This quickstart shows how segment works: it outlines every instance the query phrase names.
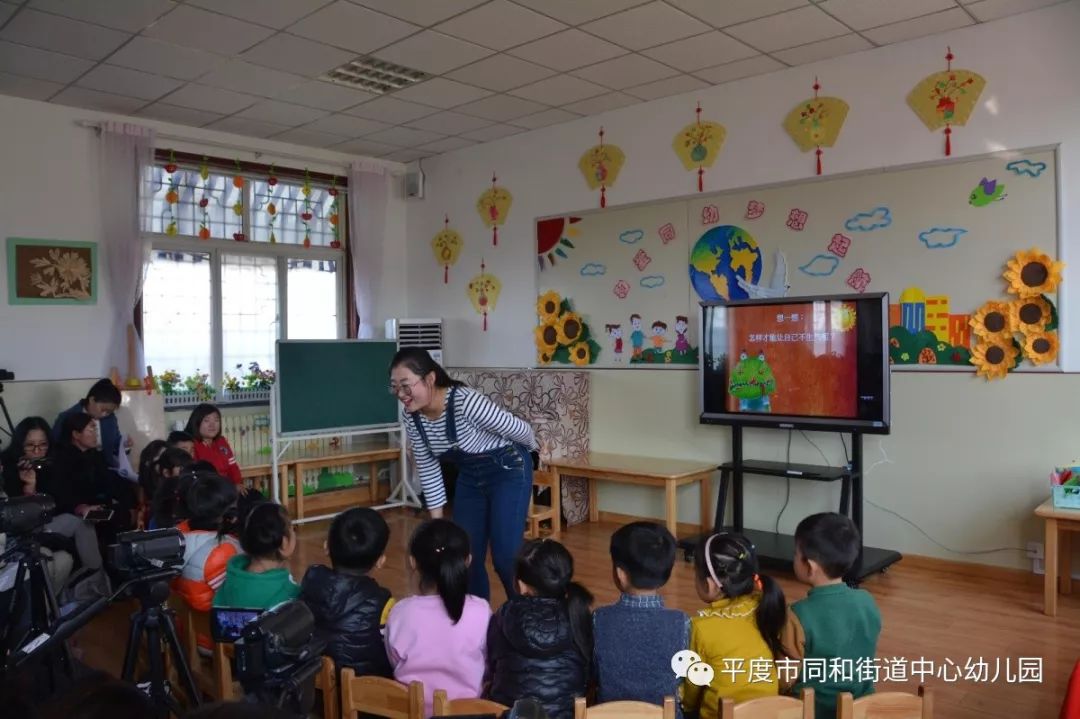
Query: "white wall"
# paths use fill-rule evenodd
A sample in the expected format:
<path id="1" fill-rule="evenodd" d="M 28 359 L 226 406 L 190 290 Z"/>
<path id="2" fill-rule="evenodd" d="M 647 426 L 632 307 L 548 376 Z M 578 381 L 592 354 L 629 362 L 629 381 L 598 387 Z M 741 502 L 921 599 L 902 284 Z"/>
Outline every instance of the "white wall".
<path id="1" fill-rule="evenodd" d="M 603 123 L 607 140 L 624 148 L 628 161 L 608 196 L 609 206 L 685 195 L 693 192 L 695 177 L 683 169 L 669 146 L 676 130 L 692 120 L 695 101 L 701 100 L 706 116 L 727 126 L 727 142 L 716 165 L 705 174 L 709 192 L 811 177 L 813 156 L 801 154 L 780 127 L 783 117 L 819 74 L 826 91 L 846 99 L 852 108 L 837 146 L 826 152 L 826 168 L 833 174 L 942 159 L 942 133 L 930 134 L 906 105 L 905 96 L 920 78 L 942 67 L 946 44 L 951 45 L 958 67 L 974 69 L 988 78 L 981 105 L 968 125 L 953 132 L 954 156 L 1060 144 L 1061 255 L 1069 264 L 1061 297 L 1067 368 L 1080 369 L 1080 317 L 1067 303 L 1072 284 L 1080 284 L 1080 95 L 1080 1 L 996 22 L 709 88 L 700 92 L 633 106 L 426 160 L 428 198 L 410 206 L 408 312 L 414 316 L 442 316 L 448 319 L 448 354 L 454 366 L 531 366 L 534 360 L 535 255 L 532 224 L 535 217 L 597 207 L 598 195 L 588 190 L 575 164 Z M 1077 387 L 1077 378 L 1063 375 L 1013 376 L 993 386 L 967 375 L 894 374 L 893 435 L 882 442 L 894 464 L 875 467 L 867 481 L 867 498 L 901 512 L 947 545 L 971 549 L 1016 546 L 1035 534 L 1029 511 L 1046 495 L 1045 474 L 1055 461 L 1073 457 L 1080 421 L 1065 401 Z M 593 448 L 724 460 L 729 457 L 727 431 L 697 426 L 693 372 L 596 371 L 593 380 Z M 867 541 L 921 554 L 955 556 L 929 543 L 901 521 L 867 507 Z M 475 211 L 475 202 L 494 170 L 515 200 L 496 250 Z M 502 280 L 503 290 L 486 335 L 465 296 L 464 282 L 478 271 L 481 257 Z M 446 287 L 428 245 L 447 211 L 467 243 Z M 783 499 L 781 482 L 752 478 L 747 497 L 749 526 L 770 528 Z M 657 516 L 663 511 L 660 497 L 638 488 L 610 487 L 601 492 L 601 509 Z M 795 485 L 783 528 L 828 504 L 820 488 Z M 747 456 L 783 459 L 785 438 L 780 433 L 754 433 Z M 1019 551 L 967 557 L 975 561 L 1024 566 Z M 794 459 L 814 462 L 818 454 L 797 436 Z M 831 463 L 842 456 L 836 437 L 822 438 Z M 698 509 L 689 494 L 681 518 L 692 522 Z M 867 442 L 867 464 L 881 458 L 876 439 Z M 633 411 L 648 406 L 656 424 Z M 1048 238 L 1030 238 L 1030 244 L 1050 244 Z"/>

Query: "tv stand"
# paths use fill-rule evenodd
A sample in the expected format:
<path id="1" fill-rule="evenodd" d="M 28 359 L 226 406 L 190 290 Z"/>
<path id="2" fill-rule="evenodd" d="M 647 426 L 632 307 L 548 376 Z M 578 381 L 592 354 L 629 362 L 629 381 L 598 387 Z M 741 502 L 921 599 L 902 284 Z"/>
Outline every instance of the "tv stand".
<path id="1" fill-rule="evenodd" d="M 863 510 L 862 433 L 852 432 L 852 454 L 850 467 L 838 467 L 743 459 L 743 427 L 732 426 L 732 461 L 720 465 L 721 479 L 717 500 L 713 532 L 728 531 L 741 533 L 754 544 L 762 567 L 792 571 L 794 552 L 794 538 L 790 535 L 744 528 L 743 480 L 746 474 L 823 482 L 841 481 L 840 513 L 851 517 L 859 531 L 860 537 L 864 537 Z M 901 559 L 901 554 L 891 550 L 862 546 L 858 560 L 845 579 L 849 584 L 856 585 L 869 576 L 886 571 L 888 567 Z M 693 556 L 699 537 L 682 539 L 679 543 L 688 560 Z M 724 526 L 728 487 L 732 487 L 732 526 Z"/>

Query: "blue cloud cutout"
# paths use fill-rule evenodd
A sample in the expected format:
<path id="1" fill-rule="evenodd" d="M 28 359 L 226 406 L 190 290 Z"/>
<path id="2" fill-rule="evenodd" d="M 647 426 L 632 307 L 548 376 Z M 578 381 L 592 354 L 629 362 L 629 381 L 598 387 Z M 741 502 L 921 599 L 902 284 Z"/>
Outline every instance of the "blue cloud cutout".
<path id="1" fill-rule="evenodd" d="M 859 231 L 866 232 L 881 228 L 888 227 L 892 222 L 891 212 L 888 207 L 879 206 L 871 211 L 858 213 L 846 221 L 844 226 L 849 231 Z"/>
<path id="2" fill-rule="evenodd" d="M 620 233 L 619 238 L 620 242 L 627 244 L 633 244 L 638 242 L 643 239 L 645 232 L 639 229 L 637 230 L 628 230 Z"/>
<path id="3" fill-rule="evenodd" d="M 588 263 L 580 268 L 580 275 L 584 277 L 599 276 L 606 274 L 606 266 L 598 263 Z"/>
<path id="4" fill-rule="evenodd" d="M 664 277 L 659 275 L 650 275 L 641 278 L 640 285 L 645 288 L 652 289 L 662 286 L 665 282 Z"/>
<path id="5" fill-rule="evenodd" d="M 939 249 L 951 247 L 956 245 L 962 235 L 966 234 L 968 230 L 960 228 L 945 228 L 935 227 L 919 233 L 918 237 L 920 241 L 924 243 L 928 249 Z"/>
<path id="6" fill-rule="evenodd" d="M 840 261 L 837 257 L 829 255 L 817 254 L 807 263 L 799 267 L 799 270 L 808 275 L 813 276 L 828 276 L 833 274 L 839 265 Z"/>
<path id="7" fill-rule="evenodd" d="M 1033 178 L 1039 177 L 1047 168 L 1047 164 L 1043 162 L 1035 162 L 1025 159 L 1010 162 L 1006 165 L 1006 169 L 1017 175 L 1027 175 Z"/>

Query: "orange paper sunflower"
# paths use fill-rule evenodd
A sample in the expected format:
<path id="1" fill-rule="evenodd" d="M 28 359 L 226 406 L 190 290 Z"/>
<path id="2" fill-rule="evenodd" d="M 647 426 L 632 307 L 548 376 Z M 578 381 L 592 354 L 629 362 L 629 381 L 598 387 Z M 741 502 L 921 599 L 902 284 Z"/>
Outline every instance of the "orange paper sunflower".
<path id="1" fill-rule="evenodd" d="M 538 348 L 537 355 L 537 363 L 542 366 L 549 365 L 552 361 L 553 357 L 552 353 Z"/>
<path id="2" fill-rule="evenodd" d="M 1062 280 L 1061 273 L 1064 263 L 1054 260 L 1037 248 L 1019 251 L 1008 261 L 1003 277 L 1009 283 L 1008 292 L 1022 297 L 1031 297 L 1054 292 Z"/>
<path id="3" fill-rule="evenodd" d="M 977 337 L 983 340 L 995 340 L 1003 342 L 1009 341 L 1015 328 L 1012 322 L 1011 308 L 1009 303 L 997 301 L 986 301 L 970 318 L 969 323 Z"/>
<path id="4" fill-rule="evenodd" d="M 577 313 L 571 312 L 567 312 L 558 318 L 556 325 L 558 336 L 558 344 L 568 346 L 573 344 L 579 340 L 583 331 L 583 322 L 581 318 Z"/>
<path id="5" fill-rule="evenodd" d="M 591 352 L 588 343 L 584 342 L 579 342 L 570 347 L 570 359 L 573 364 L 580 366 L 585 366 L 589 364 L 591 360 Z"/>
<path id="6" fill-rule="evenodd" d="M 971 363 L 975 365 L 977 374 L 988 380 L 1001 379 L 1007 375 L 1008 371 L 1015 367 L 1017 363 L 1019 352 L 1010 339 L 983 341 L 976 344 L 972 351 Z"/>
<path id="7" fill-rule="evenodd" d="M 1010 303 L 1010 313 L 1012 325 L 1018 330 L 1027 335 L 1043 332 L 1051 321 L 1053 311 L 1049 302 L 1042 297 L 1019 298 L 1014 300 Z"/>
<path id="8" fill-rule="evenodd" d="M 1036 332 L 1026 336 L 1024 347 L 1025 356 L 1033 365 L 1041 365 L 1051 363 L 1057 359 L 1059 344 L 1056 332 Z"/>
<path id="9" fill-rule="evenodd" d="M 549 354 L 553 354 L 559 343 L 559 337 L 557 325 L 558 319 L 554 317 L 541 322 L 534 330 L 535 341 L 538 351 L 545 352 Z"/>
<path id="10" fill-rule="evenodd" d="M 552 319 L 557 319 L 558 317 L 561 305 L 561 299 L 556 291 L 548 291 L 539 297 L 536 306 L 537 312 L 542 322 Z"/>

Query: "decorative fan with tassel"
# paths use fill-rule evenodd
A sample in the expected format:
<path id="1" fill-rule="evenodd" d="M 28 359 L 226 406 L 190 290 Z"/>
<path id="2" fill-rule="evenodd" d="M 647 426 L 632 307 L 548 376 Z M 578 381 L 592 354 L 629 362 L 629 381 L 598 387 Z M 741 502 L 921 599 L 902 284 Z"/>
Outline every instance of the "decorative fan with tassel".
<path id="1" fill-rule="evenodd" d="M 972 71 L 952 68 L 953 54 L 948 47 L 946 56 L 947 70 L 928 75 L 914 87 L 907 97 L 908 105 L 932 132 L 944 127 L 946 156 L 951 155 L 952 149 L 951 137 L 953 125 L 964 126 L 975 108 L 986 81 L 982 76 Z"/>
<path id="2" fill-rule="evenodd" d="M 504 224 L 510 210 L 513 200 L 511 193 L 506 188 L 497 185 L 497 178 L 493 172 L 492 179 L 492 186 L 479 197 L 476 208 L 485 226 L 493 230 L 493 246 L 498 246 L 498 227 Z"/>
<path id="3" fill-rule="evenodd" d="M 687 171 L 697 170 L 697 190 L 703 192 L 703 180 L 704 170 L 714 164 L 726 137 L 726 129 L 718 123 L 701 120 L 701 106 L 699 101 L 696 110 L 696 120 L 682 129 L 674 138 L 672 147 Z"/>
<path id="4" fill-rule="evenodd" d="M 444 267 L 444 284 L 448 284 L 448 271 L 450 266 L 456 264 L 460 255 L 463 243 L 461 236 L 456 230 L 449 228 L 448 214 L 444 218 L 444 228 L 433 237 L 431 244 L 432 250 L 437 262 Z"/>
<path id="5" fill-rule="evenodd" d="M 601 208 L 606 207 L 606 190 L 608 186 L 614 186 L 618 175 L 625 161 L 625 156 L 622 150 L 617 146 L 604 143 L 604 131 L 602 126 L 599 131 L 599 144 L 590 148 L 581 156 L 578 165 L 590 189 L 594 190 L 598 188 L 601 190 L 600 203 Z"/>
<path id="6" fill-rule="evenodd" d="M 832 147 L 837 140 L 849 110 L 849 106 L 844 100 L 834 97 L 819 97 L 820 84 L 816 78 L 813 86 L 814 97 L 801 102 L 786 116 L 783 126 L 803 153 L 813 149 L 816 155 L 816 174 L 822 175 L 822 147 Z"/>

